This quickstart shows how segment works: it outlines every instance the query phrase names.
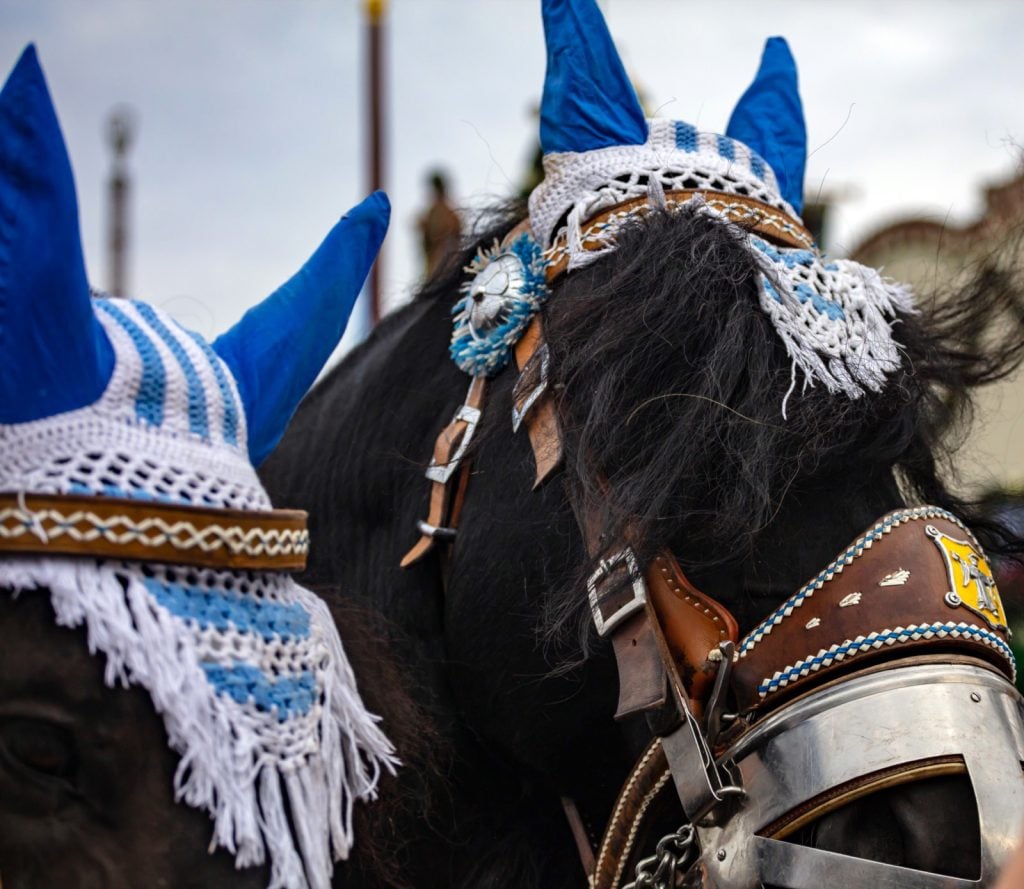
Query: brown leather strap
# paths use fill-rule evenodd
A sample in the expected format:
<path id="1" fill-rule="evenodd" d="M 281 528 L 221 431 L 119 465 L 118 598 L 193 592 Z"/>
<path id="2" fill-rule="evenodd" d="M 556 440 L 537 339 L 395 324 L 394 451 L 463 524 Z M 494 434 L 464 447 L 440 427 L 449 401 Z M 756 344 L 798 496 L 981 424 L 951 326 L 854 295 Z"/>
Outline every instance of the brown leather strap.
<path id="1" fill-rule="evenodd" d="M 11 554 L 72 555 L 191 565 L 224 569 L 290 571 L 305 568 L 309 542 L 305 511 L 295 510 L 247 511 L 182 505 L 146 500 L 85 495 L 31 494 L 0 492 L 0 553 Z"/>
<path id="2" fill-rule="evenodd" d="M 571 797 L 561 796 L 561 801 L 564 813 L 577 847 L 577 851 L 585 873 L 588 877 L 595 871 L 595 857 L 593 848 L 581 815 L 575 802 Z"/>
<path id="3" fill-rule="evenodd" d="M 432 460 L 424 475 L 432 481 L 427 519 L 419 523 L 421 537 L 401 560 L 400 565 L 403 569 L 417 562 L 433 549 L 438 540 L 451 542 L 454 538 L 468 479 L 469 462 L 464 455 L 480 419 L 486 391 L 486 380 L 483 376 L 473 377 L 464 403 L 456 412 L 453 418 L 441 431 L 436 439 Z M 451 482 L 457 471 L 459 475 L 456 485 Z"/>
<path id="4" fill-rule="evenodd" d="M 591 871 L 593 889 L 616 889 L 622 881 L 627 864 L 638 849 L 638 840 L 643 836 L 645 819 L 658 796 L 672 786 L 672 778 L 660 740 L 655 738 L 635 765 L 619 793 L 600 846 L 595 867 Z"/>
<path id="5" fill-rule="evenodd" d="M 711 208 L 733 222 L 783 247 L 810 249 L 814 247 L 814 238 L 803 225 L 782 211 L 745 196 L 701 190 L 684 189 L 665 193 L 666 203 L 669 207 L 678 207 L 699 196 Z M 600 250 L 608 245 L 602 234 L 609 227 L 625 221 L 628 217 L 641 215 L 654 209 L 646 195 L 617 205 L 587 220 L 582 227 L 581 238 L 584 250 Z M 550 283 L 567 270 L 569 258 L 566 233 L 561 232 L 544 255 L 548 261 L 546 276 Z"/>
<path id="6" fill-rule="evenodd" d="M 721 604 L 697 590 L 684 575 L 675 558 L 667 551 L 659 553 L 642 573 L 629 544 L 606 548 L 603 535 L 604 513 L 597 504 L 575 509 L 591 558 L 603 556 L 588 583 L 588 596 L 599 635 L 610 635 L 619 673 L 619 696 L 616 719 L 662 706 L 667 702 L 666 678 L 686 695 L 695 714 L 700 714 L 716 675 L 719 661 L 714 656 L 720 642 L 738 640 L 736 619 Z"/>
<path id="7" fill-rule="evenodd" d="M 721 655 L 719 643 L 738 640 L 738 625 L 731 613 L 720 603 L 697 589 L 686 577 L 674 556 L 665 549 L 653 559 L 646 573 L 647 590 L 672 661 L 679 667 L 693 713 L 701 715 L 718 671 Z"/>
<path id="8" fill-rule="evenodd" d="M 521 422 L 525 424 L 535 459 L 536 473 L 533 488 L 535 489 L 548 480 L 561 465 L 563 458 L 563 443 L 558 419 L 547 376 L 547 347 L 543 337 L 543 321 L 538 314 L 533 319 L 515 347 L 514 356 L 520 375 L 513 391 L 514 410 L 513 427 L 517 431 Z"/>

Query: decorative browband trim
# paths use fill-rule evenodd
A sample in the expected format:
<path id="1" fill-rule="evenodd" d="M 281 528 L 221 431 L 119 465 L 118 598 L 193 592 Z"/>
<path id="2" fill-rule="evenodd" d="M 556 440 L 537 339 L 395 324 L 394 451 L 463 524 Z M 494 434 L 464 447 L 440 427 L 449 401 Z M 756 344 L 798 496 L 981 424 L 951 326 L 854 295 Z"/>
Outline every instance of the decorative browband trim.
<path id="1" fill-rule="evenodd" d="M 945 510 L 935 507 L 917 507 L 896 512 L 888 515 L 855 541 L 838 557 L 802 588 L 774 611 L 743 639 L 736 655 L 737 659 L 745 657 L 775 627 L 791 615 L 829 581 L 841 573 L 876 542 L 896 528 L 907 522 L 925 519 L 943 518 L 957 525 L 973 541 L 973 535 L 957 517 Z"/>
<path id="2" fill-rule="evenodd" d="M 83 495 L 0 493 L 0 554 L 32 554 L 89 556 L 134 561 L 160 562 L 224 569 L 285 571 L 304 569 L 310 543 L 304 510 L 245 511 L 173 504 L 155 501 Z"/>
<path id="3" fill-rule="evenodd" d="M 781 246 L 794 248 L 814 249 L 814 238 L 805 227 L 781 211 L 748 197 L 700 190 L 686 190 L 671 191 L 664 195 L 667 208 L 677 208 L 696 198 L 702 198 L 706 207 L 720 214 L 730 221 L 762 236 Z M 582 227 L 581 240 L 584 249 L 595 251 L 608 247 L 607 235 L 629 219 L 641 217 L 655 209 L 647 196 L 628 201 L 592 218 Z M 547 281 L 553 281 L 566 270 L 569 260 L 567 233 L 563 230 L 545 253 Z"/>
<path id="4" fill-rule="evenodd" d="M 757 688 L 759 697 L 763 698 L 797 680 L 845 659 L 865 652 L 903 643 L 934 639 L 964 639 L 979 642 L 994 649 L 1005 657 L 1016 681 L 1015 659 L 1009 646 L 997 634 L 973 624 L 948 621 L 898 627 L 862 635 L 839 644 L 835 644 L 813 656 L 807 657 L 763 680 Z"/>

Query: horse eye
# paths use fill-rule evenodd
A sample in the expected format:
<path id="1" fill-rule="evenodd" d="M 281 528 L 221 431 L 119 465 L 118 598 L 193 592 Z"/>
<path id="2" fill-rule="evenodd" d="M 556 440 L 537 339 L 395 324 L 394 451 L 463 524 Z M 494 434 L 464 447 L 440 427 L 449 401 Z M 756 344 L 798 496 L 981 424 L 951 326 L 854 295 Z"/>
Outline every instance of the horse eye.
<path id="1" fill-rule="evenodd" d="M 73 776 L 77 763 L 76 749 L 72 733 L 64 727 L 42 720 L 27 718 L 15 718 L 0 721 L 0 753 L 6 753 L 11 760 L 32 771 L 54 778 L 69 779 Z"/>

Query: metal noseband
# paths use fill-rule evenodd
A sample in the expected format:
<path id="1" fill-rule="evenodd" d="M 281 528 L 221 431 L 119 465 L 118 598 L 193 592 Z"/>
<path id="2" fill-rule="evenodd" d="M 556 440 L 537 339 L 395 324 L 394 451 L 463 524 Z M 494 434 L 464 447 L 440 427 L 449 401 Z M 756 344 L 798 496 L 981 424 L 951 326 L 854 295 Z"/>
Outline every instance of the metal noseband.
<path id="1" fill-rule="evenodd" d="M 706 889 L 740 889 L 765 884 L 792 889 L 820 889 L 824 886 L 905 889 L 965 889 L 990 885 L 1024 829 L 1024 726 L 1021 696 L 1006 679 L 981 665 L 936 663 L 901 666 L 853 678 L 809 694 L 775 712 L 733 746 L 718 760 L 730 771 L 738 771 L 748 799 L 728 821 L 718 826 L 697 826 L 701 854 L 698 863 Z M 977 801 L 981 838 L 980 878 L 970 880 L 909 869 L 789 843 L 783 839 L 804 824 L 869 792 L 913 780 L 949 773 L 967 773 Z"/>

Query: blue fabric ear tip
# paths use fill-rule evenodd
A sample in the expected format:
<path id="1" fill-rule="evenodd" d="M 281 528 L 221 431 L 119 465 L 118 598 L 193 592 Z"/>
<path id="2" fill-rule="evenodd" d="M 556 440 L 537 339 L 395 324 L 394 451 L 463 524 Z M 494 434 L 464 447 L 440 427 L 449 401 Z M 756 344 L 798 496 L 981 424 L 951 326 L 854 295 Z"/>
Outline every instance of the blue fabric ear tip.
<path id="1" fill-rule="evenodd" d="M 0 248 L 0 266 L 7 270 L 0 284 L 0 423 L 26 422 L 83 407 L 98 400 L 113 373 L 114 351 L 93 311 L 82 254 L 73 174 L 57 117 L 34 44 L 27 45 L 0 92 L 0 217 L 9 220 Z"/>
<path id="2" fill-rule="evenodd" d="M 8 77 L 7 85 L 30 75 L 28 69 L 34 69 L 32 73 L 37 79 L 44 80 L 42 70 L 38 58 L 37 50 L 34 43 L 29 43 L 24 48 L 19 56 Z"/>
<path id="3" fill-rule="evenodd" d="M 351 311 L 386 233 L 390 214 L 390 204 L 384 192 L 374 192 L 340 219 L 302 268 L 263 302 L 249 310 L 241 320 L 212 344 L 214 349 L 233 372 L 247 414 L 249 457 L 257 467 L 277 444 L 298 404 L 326 362 L 344 332 Z"/>
<path id="4" fill-rule="evenodd" d="M 807 141 L 802 105 L 799 95 L 796 64 L 786 39 L 776 36 L 766 41 L 759 68 L 753 81 L 737 104 L 726 130 L 726 135 L 743 143 L 762 156 L 776 174 L 783 198 L 800 214 L 803 203 L 803 182 L 806 163 Z"/>
<path id="5" fill-rule="evenodd" d="M 383 212 L 390 216 L 391 208 L 391 204 L 387 193 L 383 190 L 376 190 L 369 196 L 368 200 L 372 200 L 379 208 Z"/>
<path id="6" fill-rule="evenodd" d="M 382 217 L 385 223 L 389 220 L 391 209 L 390 201 L 386 193 L 382 190 L 377 190 L 370 194 L 340 218 L 349 219 L 355 220 L 365 218 Z"/>
<path id="7" fill-rule="evenodd" d="M 624 68 L 602 15 L 594 0 L 543 0 L 542 10 L 547 53 L 547 67 L 541 109 L 540 135 L 543 152 L 580 152 L 619 145 L 643 144 L 647 140 L 648 130 L 643 110 Z"/>

